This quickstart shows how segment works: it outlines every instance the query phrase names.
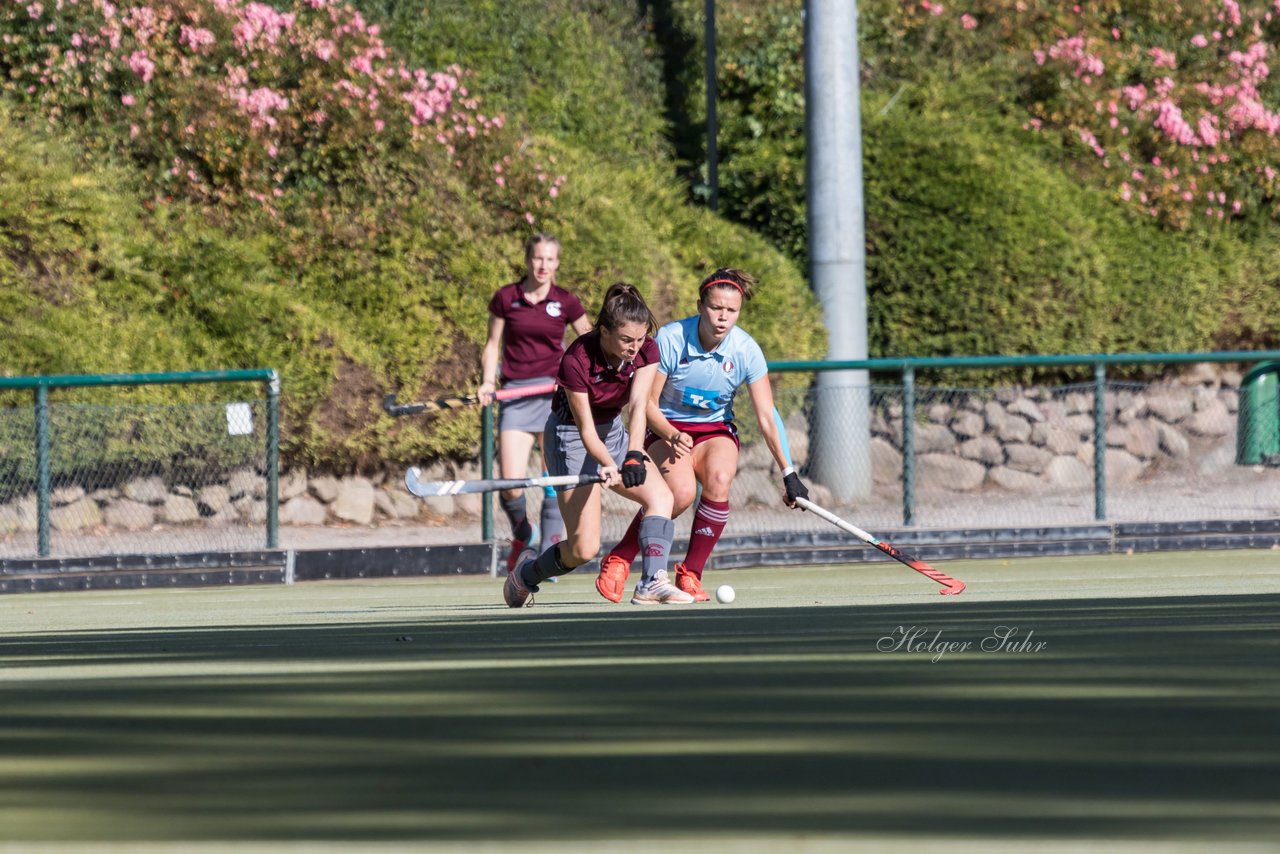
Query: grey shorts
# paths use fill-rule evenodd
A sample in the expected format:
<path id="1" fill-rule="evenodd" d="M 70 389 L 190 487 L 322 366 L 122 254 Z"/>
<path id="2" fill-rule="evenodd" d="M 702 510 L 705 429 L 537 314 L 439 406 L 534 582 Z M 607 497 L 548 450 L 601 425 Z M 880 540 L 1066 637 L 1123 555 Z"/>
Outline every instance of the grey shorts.
<path id="1" fill-rule="evenodd" d="M 538 433 L 542 431 L 551 410 L 552 393 L 541 395 L 517 398 L 499 403 L 498 431 L 517 431 L 531 433 Z M 555 382 L 551 376 L 526 379 L 503 381 L 502 388 L 507 390 L 523 387 L 540 385 Z"/>
<path id="2" fill-rule="evenodd" d="M 575 423 L 561 421 L 553 412 L 545 422 L 544 445 L 544 459 L 549 474 L 557 476 L 598 473 L 599 469 L 597 461 L 587 453 L 580 434 Z M 629 437 L 620 417 L 608 423 L 596 425 L 597 434 L 605 444 L 616 465 L 621 465 L 627 451 Z M 557 491 L 565 491 L 574 487 L 556 487 Z"/>

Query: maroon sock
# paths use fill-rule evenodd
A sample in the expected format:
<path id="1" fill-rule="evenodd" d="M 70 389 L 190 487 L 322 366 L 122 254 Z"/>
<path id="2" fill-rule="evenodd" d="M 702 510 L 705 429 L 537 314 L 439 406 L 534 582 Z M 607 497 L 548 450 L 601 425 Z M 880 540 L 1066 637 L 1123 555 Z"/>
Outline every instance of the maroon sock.
<path id="1" fill-rule="evenodd" d="M 643 510 L 637 512 L 626 532 L 616 546 L 609 553 L 625 560 L 629 563 L 634 561 L 640 549 L 639 534 L 641 523 L 644 517 Z"/>
<path id="2" fill-rule="evenodd" d="M 684 566 L 687 571 L 691 572 L 700 579 L 707 560 L 719 539 L 727 521 L 730 507 L 729 502 L 714 501 L 702 498 L 699 503 L 693 520 L 690 538 Z"/>

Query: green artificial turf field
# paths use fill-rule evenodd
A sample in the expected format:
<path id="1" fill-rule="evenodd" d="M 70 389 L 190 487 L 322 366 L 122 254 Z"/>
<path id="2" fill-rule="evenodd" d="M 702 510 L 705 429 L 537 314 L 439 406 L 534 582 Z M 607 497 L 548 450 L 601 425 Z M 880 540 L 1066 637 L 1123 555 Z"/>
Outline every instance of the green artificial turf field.
<path id="1" fill-rule="evenodd" d="M 531 610 L 505 610 L 494 579 L 463 578 L 223 588 L 9 595 L 0 600 L 0 841 L 63 851 L 72 843 L 119 843 L 125 851 L 190 842 L 257 848 L 325 843 L 334 850 L 442 844 L 509 851 L 637 849 L 844 850 L 858 842 L 873 850 L 1154 850 L 1269 848 L 1280 836 L 1280 550 L 939 563 L 970 586 L 961 597 L 938 597 L 936 585 L 896 563 L 709 573 L 706 583 L 735 585 L 736 603 L 644 608 L 606 603 L 584 574 L 544 586 Z"/>

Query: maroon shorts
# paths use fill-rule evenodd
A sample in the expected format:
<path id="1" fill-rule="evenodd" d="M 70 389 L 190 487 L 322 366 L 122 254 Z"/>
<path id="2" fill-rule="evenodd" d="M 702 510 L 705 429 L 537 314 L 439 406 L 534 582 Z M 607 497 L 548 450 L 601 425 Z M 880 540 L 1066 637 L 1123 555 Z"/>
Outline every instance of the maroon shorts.
<path id="1" fill-rule="evenodd" d="M 736 446 L 740 448 L 740 442 L 735 425 L 731 422 L 713 422 L 695 423 L 675 421 L 669 421 L 674 428 L 691 436 L 695 447 L 703 442 L 718 436 L 725 436 L 732 439 Z M 644 443 L 646 448 L 655 442 L 664 441 L 651 430 L 647 430 Z"/>

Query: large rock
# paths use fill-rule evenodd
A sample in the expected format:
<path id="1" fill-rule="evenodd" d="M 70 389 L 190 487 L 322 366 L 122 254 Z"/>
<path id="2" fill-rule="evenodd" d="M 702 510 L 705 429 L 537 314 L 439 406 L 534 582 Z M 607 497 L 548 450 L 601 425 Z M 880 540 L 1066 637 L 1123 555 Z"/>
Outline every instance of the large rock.
<path id="1" fill-rule="evenodd" d="M 233 500 L 233 506 L 239 518 L 249 524 L 260 524 L 265 523 L 267 516 L 267 505 L 265 501 L 247 494 Z"/>
<path id="2" fill-rule="evenodd" d="M 1007 408 L 1009 413 L 1023 416 L 1032 422 L 1037 422 L 1044 421 L 1045 417 L 1040 408 L 1036 403 L 1025 397 L 1020 397 L 1009 404 Z"/>
<path id="3" fill-rule="evenodd" d="M 955 435 L 963 439 L 972 439 L 982 435 L 986 427 L 985 419 L 978 413 L 970 411 L 962 411 L 951 421 L 951 428 Z"/>
<path id="4" fill-rule="evenodd" d="M 448 518 L 456 513 L 456 503 L 455 496 L 430 496 L 420 499 L 422 504 L 431 515 Z M 757 488 L 748 498 L 748 501 L 754 500 L 758 503 L 767 504 L 769 499 Z M 753 484 L 762 480 L 759 478 L 750 478 Z"/>
<path id="5" fill-rule="evenodd" d="M 27 495 L 15 500 L 6 506 L 11 513 L 7 515 L 10 520 L 16 520 L 16 531 L 24 533 L 36 532 L 38 525 L 37 501 L 35 495 Z"/>
<path id="6" fill-rule="evenodd" d="M 1148 390 L 1144 396 L 1146 400 L 1148 411 L 1166 423 L 1176 423 L 1192 414 L 1194 405 L 1190 395 L 1184 392 L 1175 392 L 1165 388 L 1153 390 Z"/>
<path id="7" fill-rule="evenodd" d="M 0 537 L 16 533 L 22 530 L 21 525 L 21 519 L 18 509 L 8 504 L 0 506 Z"/>
<path id="8" fill-rule="evenodd" d="M 1234 419 L 1228 411 L 1225 403 L 1215 397 L 1204 403 L 1190 418 L 1186 419 L 1183 425 L 1190 433 L 1205 437 L 1217 437 L 1227 435 L 1234 430 Z"/>
<path id="9" fill-rule="evenodd" d="M 932 453 L 945 453 L 951 451 L 956 445 L 956 438 L 949 428 L 942 424 L 927 422 L 916 425 L 915 431 L 915 446 L 917 454 Z"/>
<path id="10" fill-rule="evenodd" d="M 945 489 L 950 491 L 967 492 L 978 488 L 985 480 L 987 467 L 980 463 L 949 454 L 925 454 L 918 457 L 917 474 L 917 484 L 925 489 Z"/>
<path id="11" fill-rule="evenodd" d="M 192 498 L 176 495 L 168 495 L 159 509 L 158 516 L 160 521 L 171 524 L 186 524 L 201 519 L 197 504 Z"/>
<path id="12" fill-rule="evenodd" d="M 97 504 L 91 499 L 85 497 L 75 502 L 50 509 L 50 524 L 53 529 L 63 532 L 75 532 L 95 528 L 102 523 L 101 515 Z"/>
<path id="13" fill-rule="evenodd" d="M 82 486 L 75 485 L 56 488 L 52 490 L 50 497 L 52 506 L 58 506 L 72 504 L 85 497 L 86 493 Z"/>
<path id="14" fill-rule="evenodd" d="M 989 470 L 987 476 L 988 481 L 999 487 L 1009 491 L 1026 493 L 1037 491 L 1045 485 L 1043 480 L 1038 475 L 1002 466 L 998 466 Z"/>
<path id="15" fill-rule="evenodd" d="M 228 487 L 218 484 L 203 487 L 196 491 L 195 499 L 203 514 L 207 516 L 213 516 L 231 508 L 231 496 Z"/>
<path id="16" fill-rule="evenodd" d="M 375 513 L 380 514 L 385 517 L 392 519 L 396 518 L 395 507 L 390 495 L 385 490 L 379 489 L 375 489 L 374 494 L 374 501 Z"/>
<path id="17" fill-rule="evenodd" d="M 155 523 L 156 511 L 151 505 L 125 498 L 121 498 L 106 505 L 102 511 L 103 522 L 110 528 L 131 531 L 147 530 Z"/>
<path id="18" fill-rule="evenodd" d="M 397 519 L 412 519 L 417 518 L 423 508 L 420 501 L 413 496 L 401 491 L 392 491 L 387 493 L 391 501 L 393 512 Z M 455 510 L 457 507 L 457 496 L 455 496 Z"/>
<path id="19" fill-rule="evenodd" d="M 336 497 L 331 508 L 334 516 L 339 519 L 363 525 L 372 524 L 374 512 L 374 487 L 367 479 L 360 477 L 346 477 L 339 483 Z"/>
<path id="20" fill-rule="evenodd" d="M 1000 440 L 1006 443 L 1023 443 L 1029 441 L 1032 429 L 1029 421 L 1019 415 L 1006 415 L 1001 421 L 992 425 L 996 435 Z"/>
<path id="21" fill-rule="evenodd" d="M 1043 445 L 1045 449 L 1056 455 L 1068 455 L 1075 454 L 1080 445 L 1080 438 L 1076 431 L 1068 427 L 1052 424 L 1043 428 Z"/>
<path id="22" fill-rule="evenodd" d="M 122 491 L 125 497 L 138 502 L 155 505 L 163 503 L 169 494 L 164 482 L 158 476 L 131 480 L 123 486 Z"/>
<path id="23" fill-rule="evenodd" d="M 1159 434 L 1156 428 L 1148 421 L 1135 421 L 1127 426 L 1127 435 L 1123 448 L 1138 459 L 1150 460 L 1159 454 Z"/>
<path id="24" fill-rule="evenodd" d="M 1093 401 L 1092 396 L 1081 392 L 1073 392 L 1066 394 L 1063 400 L 1063 404 L 1068 415 L 1087 414 L 1091 414 L 1093 410 Z"/>
<path id="25" fill-rule="evenodd" d="M 1095 427 L 1095 419 L 1090 414 L 1073 414 L 1068 416 L 1066 420 L 1068 428 L 1074 431 L 1078 436 L 1092 438 Z"/>
<path id="26" fill-rule="evenodd" d="M 286 501 L 303 494 L 307 491 L 308 484 L 307 471 L 303 468 L 293 468 L 280 480 L 279 489 L 279 497 L 281 501 Z"/>
<path id="27" fill-rule="evenodd" d="M 1190 452 L 1190 444 L 1186 437 L 1174 426 L 1159 422 L 1155 422 L 1160 446 L 1171 458 L 1185 458 Z"/>
<path id="28" fill-rule="evenodd" d="M 482 495 L 473 493 L 471 494 L 462 494 L 455 496 L 455 512 L 471 517 L 479 517 L 482 512 Z"/>
<path id="29" fill-rule="evenodd" d="M 237 470 L 229 476 L 226 486 L 232 498 L 236 498 L 247 495 L 256 498 L 263 498 L 266 494 L 266 478 L 260 475 L 254 470 L 245 468 Z"/>
<path id="30" fill-rule="evenodd" d="M 879 437 L 872 437 L 870 444 L 870 452 L 872 464 L 872 472 L 875 482 L 885 484 L 897 482 L 901 479 L 903 463 L 902 455 L 893 446 L 890 442 Z"/>
<path id="31" fill-rule="evenodd" d="M 1047 466 L 1044 473 L 1046 479 L 1050 485 L 1057 488 L 1072 489 L 1093 486 L 1093 473 L 1091 468 L 1075 456 L 1055 456 Z"/>
<path id="32" fill-rule="evenodd" d="M 280 508 L 278 517 L 281 524 L 294 525 L 323 525 L 327 519 L 327 509 L 323 504 L 311 496 L 303 494 L 295 496 L 284 503 Z"/>
<path id="33" fill-rule="evenodd" d="M 312 478 L 309 482 L 308 487 L 310 492 L 321 501 L 327 504 L 331 504 L 337 499 L 339 491 L 339 481 L 334 477 L 326 475 Z"/>
<path id="34" fill-rule="evenodd" d="M 1050 451 L 1027 444 L 1013 443 L 1004 447 L 1008 468 L 1040 475 L 1055 456 Z"/>
<path id="35" fill-rule="evenodd" d="M 990 436 L 980 436 L 959 444 L 958 451 L 960 457 L 990 465 L 998 465 L 1003 464 L 1005 457 L 1004 448 L 998 440 Z"/>
<path id="36" fill-rule="evenodd" d="M 209 516 L 205 516 L 202 521 L 205 526 L 211 528 L 219 528 L 226 527 L 240 523 L 240 514 L 234 504 L 232 504 Z M 265 502 L 261 502 L 263 506 L 265 509 Z M 248 499 L 251 503 L 253 499 Z"/>
<path id="37" fill-rule="evenodd" d="M 1108 447 L 1105 458 L 1105 468 L 1108 487 L 1125 485 L 1135 482 L 1141 475 L 1147 466 L 1144 462 L 1126 451 Z"/>

